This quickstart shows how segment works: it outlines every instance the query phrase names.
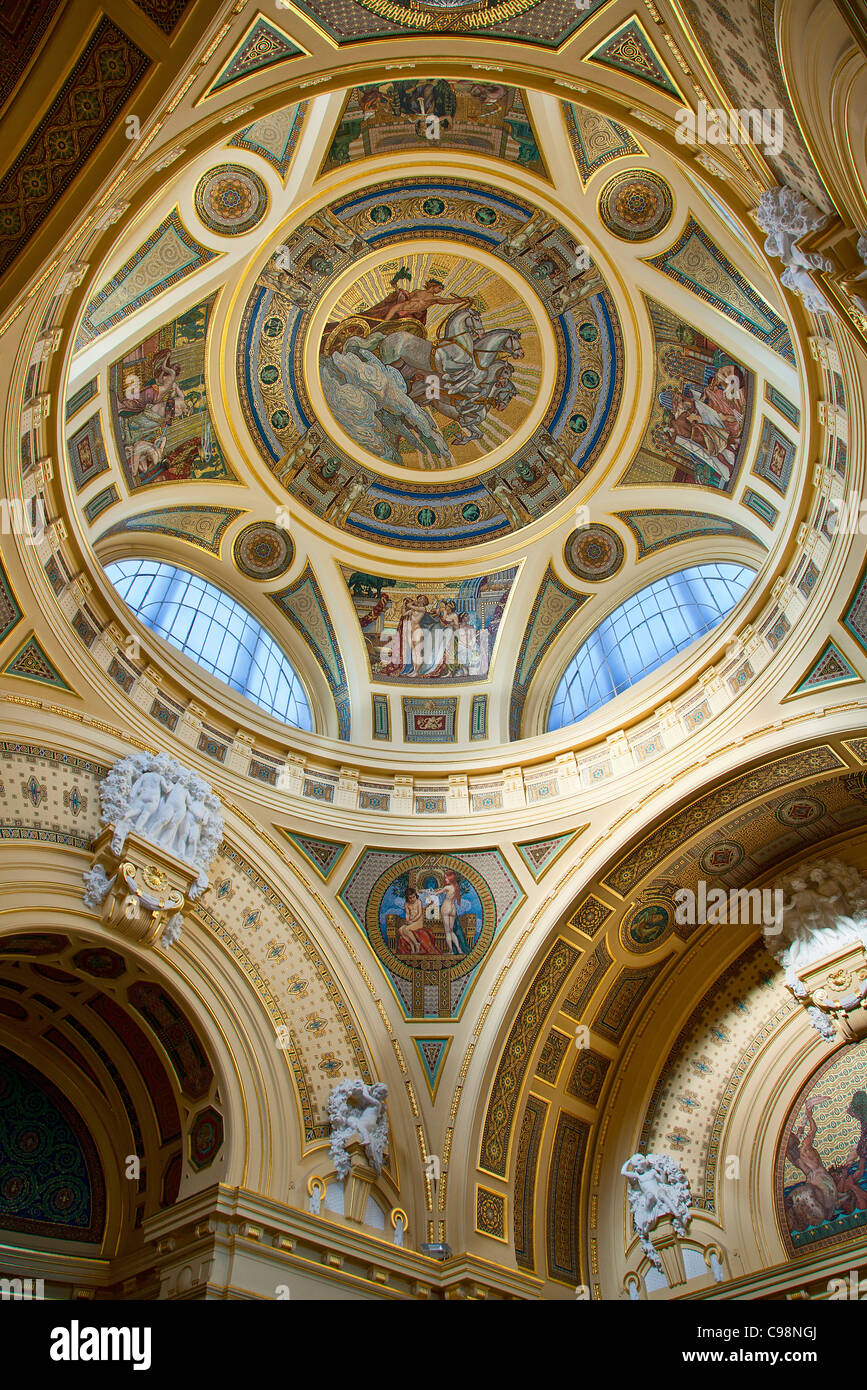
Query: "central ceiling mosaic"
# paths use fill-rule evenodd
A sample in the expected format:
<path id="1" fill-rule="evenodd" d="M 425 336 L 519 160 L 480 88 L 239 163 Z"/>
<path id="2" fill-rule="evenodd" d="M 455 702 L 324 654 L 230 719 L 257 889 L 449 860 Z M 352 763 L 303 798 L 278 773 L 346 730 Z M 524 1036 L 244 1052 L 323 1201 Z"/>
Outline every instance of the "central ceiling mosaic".
<path id="1" fill-rule="evenodd" d="M 518 198 L 463 181 L 439 179 L 382 183 L 324 208 L 290 232 L 260 270 L 246 305 L 238 346 L 238 381 L 244 415 L 261 456 L 289 493 L 316 514 L 349 533 L 418 549 L 467 545 L 518 530 L 550 511 L 583 480 L 609 439 L 622 393 L 622 332 L 611 294 L 598 269 L 559 221 Z M 450 473 L 448 482 L 419 476 Z"/>

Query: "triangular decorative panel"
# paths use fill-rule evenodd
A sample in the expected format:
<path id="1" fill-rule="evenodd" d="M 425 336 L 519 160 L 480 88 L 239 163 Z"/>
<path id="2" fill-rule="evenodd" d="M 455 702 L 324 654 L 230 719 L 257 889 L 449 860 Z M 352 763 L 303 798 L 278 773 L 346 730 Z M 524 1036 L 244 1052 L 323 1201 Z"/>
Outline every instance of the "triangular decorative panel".
<path id="1" fill-rule="evenodd" d="M 58 689 L 73 693 L 71 688 L 61 676 L 46 654 L 34 635 L 31 635 L 4 665 L 0 674 L 13 676 L 52 686 Z"/>
<path id="2" fill-rule="evenodd" d="M 145 240 L 102 288 L 88 305 L 80 327 L 76 345 L 77 349 L 111 328 L 154 298 L 220 254 L 201 245 L 184 225 L 177 206 Z"/>
<path id="3" fill-rule="evenodd" d="M 0 565 L 0 641 L 4 640 L 23 616 L 5 571 Z"/>
<path id="4" fill-rule="evenodd" d="M 595 172 L 613 160 L 627 155 L 641 156 L 647 153 L 630 132 L 623 126 L 600 113 L 574 103 L 563 102 L 562 106 L 570 141 L 582 184 L 585 188 Z"/>
<path id="5" fill-rule="evenodd" d="M 241 513 L 240 509 L 226 508 L 215 505 L 198 506 L 175 506 L 151 510 L 127 518 L 108 529 L 100 538 L 124 532 L 151 532 L 177 538 L 219 556 L 222 538 L 227 528 Z"/>
<path id="6" fill-rule="evenodd" d="M 630 528 L 636 541 L 639 559 L 676 543 L 713 535 L 735 537 L 748 540 L 767 548 L 752 532 L 738 523 L 714 515 L 691 511 L 680 511 L 660 509 L 634 510 L 615 513 Z"/>
<path id="7" fill-rule="evenodd" d="M 303 56 L 304 51 L 273 23 L 260 15 L 251 26 L 218 76 L 209 88 L 207 96 L 255 73 L 292 58 Z"/>
<path id="8" fill-rule="evenodd" d="M 526 627 L 517 661 L 509 712 L 509 735 L 512 740 L 519 738 L 524 704 L 531 681 L 545 652 L 568 621 L 588 599 L 589 595 L 579 593 L 562 584 L 550 564 L 540 584 Z"/>
<path id="9" fill-rule="evenodd" d="M 862 678 L 832 639 L 828 639 L 819 656 L 799 683 L 790 693 L 789 698 L 811 693 L 817 690 L 850 683 Z"/>
<path id="10" fill-rule="evenodd" d="M 333 841 L 292 832 L 280 826 L 275 826 L 279 831 L 294 847 L 311 866 L 323 881 L 328 880 L 348 847 L 347 843 Z"/>
<path id="11" fill-rule="evenodd" d="M 695 219 L 690 215 L 683 231 L 674 244 L 662 253 L 645 261 L 716 309 L 794 365 L 795 359 L 791 341 L 785 323 L 741 274 Z"/>
<path id="12" fill-rule="evenodd" d="M 680 101 L 684 99 L 655 50 L 638 17 L 633 17 L 594 49 L 588 56 L 588 60 L 642 80 Z"/>
<path id="13" fill-rule="evenodd" d="M 534 880 L 538 882 L 573 841 L 588 828 L 586 824 L 572 832 L 520 842 L 516 842 L 515 846 L 533 876 Z"/>
<path id="14" fill-rule="evenodd" d="M 432 1099 L 435 1098 L 443 1065 L 453 1038 L 425 1038 L 413 1037 L 412 1040 L 421 1061 L 424 1074 Z"/>
<path id="15" fill-rule="evenodd" d="M 228 142 L 230 146 L 254 152 L 269 162 L 280 174 L 281 179 L 285 180 L 306 114 L 307 102 L 296 103 L 261 118 L 241 131 Z"/>

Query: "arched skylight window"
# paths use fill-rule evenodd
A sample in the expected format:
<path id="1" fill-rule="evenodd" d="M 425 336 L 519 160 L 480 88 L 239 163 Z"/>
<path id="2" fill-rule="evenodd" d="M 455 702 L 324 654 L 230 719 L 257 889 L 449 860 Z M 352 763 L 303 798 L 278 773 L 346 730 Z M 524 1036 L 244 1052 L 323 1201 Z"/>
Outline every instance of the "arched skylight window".
<path id="1" fill-rule="evenodd" d="M 105 572 L 124 602 L 152 630 L 212 674 L 278 718 L 309 732 L 313 726 L 311 709 L 300 681 L 288 659 L 256 619 L 224 592 L 202 578 L 170 564 L 146 559 L 132 559 L 108 563 Z"/>
<path id="2" fill-rule="evenodd" d="M 549 732 L 573 723 L 598 709 L 717 625 L 737 604 L 754 578 L 754 570 L 737 563 L 701 564 L 661 578 L 639 591 L 604 619 L 570 661 L 554 695 L 547 725 Z"/>

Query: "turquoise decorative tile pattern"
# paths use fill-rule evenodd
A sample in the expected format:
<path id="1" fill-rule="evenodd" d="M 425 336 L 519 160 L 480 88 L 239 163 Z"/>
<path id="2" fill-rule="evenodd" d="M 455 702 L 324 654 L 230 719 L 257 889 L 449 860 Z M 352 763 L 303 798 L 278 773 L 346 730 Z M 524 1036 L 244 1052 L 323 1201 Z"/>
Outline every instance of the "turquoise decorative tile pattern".
<path id="1" fill-rule="evenodd" d="M 281 29 L 260 14 L 250 27 L 209 90 L 209 95 L 284 61 L 301 56 L 304 52 Z"/>
<path id="2" fill-rule="evenodd" d="M 350 736 L 350 702 L 345 670 L 336 634 L 325 603 L 309 562 L 301 575 L 291 586 L 269 595 L 312 651 L 327 680 L 335 702 L 340 740 L 348 740 Z"/>
<path id="3" fill-rule="evenodd" d="M 128 259 L 88 305 L 79 328 L 76 350 L 80 348 L 216 257 L 219 253 L 202 246 L 183 225 L 176 206 Z"/>
<path id="4" fill-rule="evenodd" d="M 228 142 L 229 146 L 250 151 L 261 156 L 279 173 L 281 179 L 285 181 L 304 122 L 307 110 L 307 102 L 293 104 L 269 115 L 262 117 L 244 129 Z"/>
<path id="5" fill-rule="evenodd" d="M 694 218 L 690 216 L 683 231 L 675 243 L 665 251 L 645 262 L 688 289 L 794 365 L 795 359 L 790 337 L 784 321 L 774 312 Z"/>

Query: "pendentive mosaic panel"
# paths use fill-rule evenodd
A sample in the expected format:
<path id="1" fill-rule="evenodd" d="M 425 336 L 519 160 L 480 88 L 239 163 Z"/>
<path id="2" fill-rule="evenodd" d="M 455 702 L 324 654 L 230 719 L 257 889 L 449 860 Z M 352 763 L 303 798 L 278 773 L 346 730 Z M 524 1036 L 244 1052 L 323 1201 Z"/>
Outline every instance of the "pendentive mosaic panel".
<path id="1" fill-rule="evenodd" d="M 628 155 L 642 155 L 646 153 L 631 132 L 617 122 L 590 109 L 570 102 L 563 102 L 562 107 L 568 133 L 582 184 L 585 188 L 595 172 L 613 160 Z"/>
<path id="2" fill-rule="evenodd" d="M 624 511 L 615 513 L 629 528 L 635 538 L 639 559 L 679 542 L 713 536 L 738 538 L 752 541 L 766 549 L 763 543 L 751 532 L 736 522 L 709 514 L 691 511 L 672 511 L 661 509 L 645 509 L 633 511 Z"/>
<path id="3" fill-rule="evenodd" d="M 509 717 L 509 736 L 512 740 L 520 738 L 523 709 L 533 676 L 547 649 L 564 626 L 587 600 L 589 596 L 580 594 L 564 586 L 555 576 L 553 569 L 550 565 L 541 583 L 528 618 L 517 662 L 510 700 Z"/>
<path id="4" fill-rule="evenodd" d="M 192 507 L 174 506 L 142 512 L 126 518 L 112 526 L 102 533 L 101 539 L 120 533 L 148 533 L 175 537 L 219 557 L 222 539 L 226 530 L 241 513 L 239 509 L 203 505 Z"/>
<path id="5" fill-rule="evenodd" d="M 108 330 L 184 278 L 215 258 L 219 253 L 202 246 L 185 227 L 177 206 L 154 230 L 88 304 L 78 329 L 76 351 Z"/>
<path id="6" fill-rule="evenodd" d="M 151 333 L 111 366 L 110 391 L 115 440 L 129 491 L 186 480 L 236 481 L 214 431 L 206 393 L 205 359 L 208 324 L 216 296 L 209 297 Z"/>
<path id="7" fill-rule="evenodd" d="M 449 1019 L 459 1017 L 473 983 L 496 936 L 525 897 L 499 851 L 492 849 L 462 853 L 367 850 L 362 854 L 338 896 L 368 940 L 406 1019 Z"/>
<path id="8" fill-rule="evenodd" d="M 767 302 L 753 287 L 695 219 L 690 215 L 682 233 L 671 247 L 646 262 L 695 294 L 755 337 L 794 366 L 795 356 L 788 330 L 783 319 L 768 306 Z"/>
<path id="9" fill-rule="evenodd" d="M 487 679 L 493 658 L 496 639 L 518 568 L 458 580 L 412 581 L 371 574 L 340 566 L 351 597 L 367 653 L 370 676 L 374 682 L 448 683 Z"/>
<path id="10" fill-rule="evenodd" d="M 749 436 L 755 384 L 754 374 L 722 347 L 655 300 L 645 298 L 654 338 L 656 361 L 656 383 L 650 417 L 640 447 L 620 480 L 621 485 L 696 484 L 731 493 L 736 483 Z"/>
<path id="11" fill-rule="evenodd" d="M 349 740 L 351 724 L 348 687 L 344 665 L 337 637 L 325 602 L 309 562 L 301 575 L 290 586 L 269 596 L 300 635 L 314 655 L 325 676 L 334 699 L 338 723 L 339 739 Z"/>
<path id="12" fill-rule="evenodd" d="M 229 146 L 250 151 L 261 156 L 279 173 L 281 179 L 285 181 L 304 122 L 307 109 L 307 102 L 293 104 L 278 111 L 262 117 L 241 131 L 228 142 Z"/>

